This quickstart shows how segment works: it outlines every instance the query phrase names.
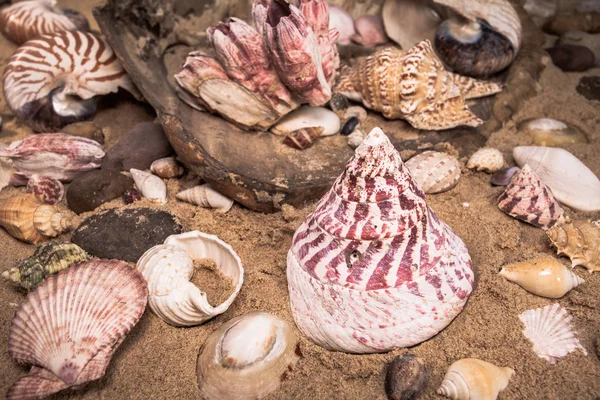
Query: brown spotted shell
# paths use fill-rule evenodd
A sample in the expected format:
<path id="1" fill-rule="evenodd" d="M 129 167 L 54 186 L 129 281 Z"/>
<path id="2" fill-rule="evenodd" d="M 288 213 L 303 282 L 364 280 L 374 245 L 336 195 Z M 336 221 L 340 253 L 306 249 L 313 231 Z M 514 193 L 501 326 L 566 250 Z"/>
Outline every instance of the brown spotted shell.
<path id="1" fill-rule="evenodd" d="M 547 231 L 547 235 L 551 242 L 557 249 L 557 253 L 565 255 L 571 259 L 573 267 L 580 265 L 586 268 L 591 272 L 596 271 L 600 271 L 600 227 L 597 223 L 587 220 L 574 220 L 574 221 L 558 225 Z"/>
<path id="2" fill-rule="evenodd" d="M 412 158 L 405 163 L 409 170 L 412 177 L 421 187 L 425 193 L 432 194 L 442 192 L 453 188 L 459 181 L 461 174 L 460 162 L 454 157 L 446 153 L 431 151 L 426 151 Z"/>

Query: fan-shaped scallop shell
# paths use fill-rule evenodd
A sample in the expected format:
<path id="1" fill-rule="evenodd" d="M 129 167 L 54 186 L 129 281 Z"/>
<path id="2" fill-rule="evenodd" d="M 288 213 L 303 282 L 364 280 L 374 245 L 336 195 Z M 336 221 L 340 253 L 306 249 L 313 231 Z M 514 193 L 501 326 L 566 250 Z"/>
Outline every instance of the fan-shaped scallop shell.
<path id="1" fill-rule="evenodd" d="M 162 205 L 167 204 L 167 187 L 163 180 L 157 176 L 150 173 L 132 168 L 130 172 L 136 186 L 143 196 L 155 203 Z"/>
<path id="2" fill-rule="evenodd" d="M 80 14 L 71 10 L 60 10 L 54 7 L 56 4 L 56 0 L 36 0 L 32 1 L 22 1 L 5 8 L 0 13 L 0 29 L 4 35 L 17 44 L 22 44 L 28 40 L 33 39 L 42 35 L 65 31 L 74 31 L 76 30 L 85 31 L 89 30 L 89 25 L 86 19 Z"/>
<path id="3" fill-rule="evenodd" d="M 242 286 L 244 271 L 240 259 L 232 247 L 215 236 L 197 231 L 193 231 L 182 234 L 169 236 L 162 245 L 155 246 L 144 253 L 137 263 L 137 268 L 143 275 L 148 283 L 149 291 L 149 305 L 152 311 L 169 324 L 177 326 L 190 326 L 200 324 L 226 311 L 235 299 Z M 218 269 L 223 275 L 231 278 L 235 289 L 229 298 L 223 303 L 213 307 L 208 301 L 205 293 L 190 281 L 194 272 L 193 259 L 209 258 L 215 260 Z"/>
<path id="4" fill-rule="evenodd" d="M 344 171 L 295 233 L 287 259 L 287 273 L 292 312 L 298 328 L 312 340 L 325 348 L 356 353 L 373 353 L 417 344 L 431 337 L 447 326 L 462 309 L 472 289 L 473 273 L 469 254 L 463 242 L 426 204 L 422 190 L 412 178 L 390 141 L 379 128 L 375 128 L 360 145 Z"/>
<path id="5" fill-rule="evenodd" d="M 33 366 L 28 375 L 21 378 L 8 390 L 7 399 L 40 398 L 73 386 L 78 386 L 102 377 L 114 352 L 126 335 L 142 316 L 147 302 L 147 287 L 141 274 L 129 264 L 121 261 L 97 259 L 77 265 L 50 277 L 29 295 L 12 320 L 9 337 L 9 355 L 19 364 Z"/>
<path id="6" fill-rule="evenodd" d="M 533 350 L 539 357 L 544 359 L 551 364 L 555 364 L 559 359 L 580 348 L 584 355 L 587 355 L 587 351 L 579 342 L 571 328 L 571 322 L 573 318 L 568 312 L 557 303 L 541 308 L 526 311 L 518 316 L 525 326 L 523 333 L 533 343 Z"/>
<path id="7" fill-rule="evenodd" d="M 526 163 L 518 173 L 514 175 L 510 183 L 502 194 L 498 200 L 498 207 L 506 213 L 518 219 L 529 223 L 543 229 L 548 229 L 557 223 L 563 216 L 563 209 L 553 196 L 552 192 L 540 179 Z"/>
<path id="8" fill-rule="evenodd" d="M 300 357 L 297 339 L 294 330 L 287 322 L 273 315 L 263 312 L 253 312 L 230 320 L 210 335 L 200 349 L 197 364 L 197 381 L 201 394 L 209 400 L 234 400 L 261 399 L 277 389 L 287 374 L 291 371 Z"/>
<path id="9" fill-rule="evenodd" d="M 470 157 L 467 164 L 467 168 L 471 169 L 475 169 L 478 171 L 483 171 L 491 173 L 495 172 L 501 169 L 504 165 L 504 161 L 502 153 L 498 149 L 492 148 L 481 148 Z"/>
<path id="10" fill-rule="evenodd" d="M 586 268 L 591 272 L 596 271 L 600 271 L 600 226 L 593 222 L 588 220 L 576 220 L 558 225 L 547 231 L 547 235 L 552 243 L 557 249 L 557 253 L 566 255 L 571 259 L 573 268 L 577 266 L 582 266 Z"/>
<path id="11" fill-rule="evenodd" d="M 426 151 L 410 159 L 406 162 L 406 166 L 409 170 L 412 177 L 425 193 L 432 194 L 442 192 L 450 189 L 457 185 L 461 175 L 461 171 L 460 164 L 457 158 L 442 152 Z"/>
<path id="12" fill-rule="evenodd" d="M 27 182 L 27 192 L 32 193 L 41 201 L 47 204 L 53 205 L 58 203 L 63 199 L 65 191 L 63 184 L 58 180 L 50 177 L 46 177 L 37 175 L 33 175 Z"/>
<path id="13" fill-rule="evenodd" d="M 482 360 L 471 358 L 466 358 L 454 362 L 449 368 L 437 392 L 439 394 L 454 400 L 496 400 L 499 393 L 505 389 L 508 385 L 509 381 L 514 374 L 514 370 L 506 367 L 500 367 Z"/>
<path id="14" fill-rule="evenodd" d="M 117 92 L 120 87 L 138 96 L 138 93 L 106 39 L 91 33 L 75 31 L 50 34 L 31 40 L 20 47 L 8 61 L 4 74 L 3 86 L 7 103 L 13 112 L 36 131 L 51 132 L 71 123 L 90 118 L 95 112 L 95 103 L 91 100 L 94 96 Z"/>

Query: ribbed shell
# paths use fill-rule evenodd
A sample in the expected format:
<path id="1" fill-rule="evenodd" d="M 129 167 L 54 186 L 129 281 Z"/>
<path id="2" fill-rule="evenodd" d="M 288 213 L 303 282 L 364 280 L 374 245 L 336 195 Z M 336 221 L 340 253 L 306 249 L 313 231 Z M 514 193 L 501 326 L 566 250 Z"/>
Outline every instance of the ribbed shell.
<path id="1" fill-rule="evenodd" d="M 55 8 L 56 0 L 39 0 L 37 1 L 27 1 L 19 2 L 3 9 L 0 13 L 0 29 L 4 35 L 17 44 L 21 44 L 29 40 L 45 34 L 50 34 L 56 32 L 80 30 L 85 31 L 89 29 L 87 22 L 83 19 L 77 22 L 67 16 L 60 10 Z"/>
<path id="2" fill-rule="evenodd" d="M 492 148 L 481 148 L 470 157 L 467 164 L 467 168 L 471 169 L 475 169 L 478 171 L 484 171 L 490 173 L 498 171 L 504 166 L 504 161 L 502 153 L 498 149 Z"/>
<path id="3" fill-rule="evenodd" d="M 529 223 L 543 229 L 548 229 L 557 223 L 561 218 L 564 211 L 553 195 L 551 190 L 545 185 L 526 163 L 518 173 L 514 175 L 510 183 L 502 194 L 498 200 L 498 207 L 506 213 L 518 219 Z"/>
<path id="4" fill-rule="evenodd" d="M 288 284 L 295 321 L 301 331 L 319 345 L 332 349 L 360 353 L 378 352 L 416 344 L 431 337 L 445 327 L 462 309 L 472 289 L 473 279 L 470 258 L 464 244 L 448 226 L 440 220 L 425 202 L 423 192 L 411 177 L 396 150 L 382 131 L 377 127 L 364 140 L 342 174 L 295 233 L 287 261 Z"/>
<path id="5" fill-rule="evenodd" d="M 47 204 L 53 205 L 58 203 L 63 199 L 65 191 L 63 184 L 59 180 L 49 177 L 34 175 L 27 181 L 27 192 L 32 193 L 41 201 Z"/>
<path id="6" fill-rule="evenodd" d="M 523 333 L 533 343 L 533 350 L 539 357 L 544 359 L 551 364 L 555 364 L 559 359 L 580 348 L 584 355 L 588 355 L 586 349 L 580 344 L 571 327 L 571 322 L 573 318 L 568 312 L 557 303 L 541 308 L 526 311 L 518 316 L 525 326 Z"/>
<path id="7" fill-rule="evenodd" d="M 147 302 L 147 287 L 141 274 L 129 264 L 121 261 L 96 259 L 70 268 L 50 277 L 34 291 L 30 293 L 13 318 L 9 336 L 9 354 L 18 364 L 34 366 L 28 375 L 20 379 L 8 390 L 7 398 L 12 399 L 46 396 L 69 387 L 83 384 L 103 376 L 113 353 L 126 335 L 142 316 Z"/>
<path id="8" fill-rule="evenodd" d="M 409 170 L 412 177 L 425 193 L 430 194 L 434 194 L 448 190 L 456 186 L 460 178 L 461 174 L 460 164 L 457 158 L 446 153 L 430 151 L 426 151 L 406 161 L 406 166 Z"/>
<path id="9" fill-rule="evenodd" d="M 594 271 L 600 271 L 600 227 L 595 223 L 588 220 L 576 220 L 556 226 L 546 232 L 552 244 L 557 248 L 557 253 L 566 255 L 571 259 L 573 268 L 579 265 L 588 269 L 590 273 Z"/>

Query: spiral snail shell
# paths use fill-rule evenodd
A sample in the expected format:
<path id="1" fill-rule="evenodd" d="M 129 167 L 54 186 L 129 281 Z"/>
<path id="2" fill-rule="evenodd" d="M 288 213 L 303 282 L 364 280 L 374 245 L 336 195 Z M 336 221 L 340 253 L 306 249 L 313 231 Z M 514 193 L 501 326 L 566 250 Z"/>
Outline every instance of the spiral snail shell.
<path id="1" fill-rule="evenodd" d="M 437 393 L 454 400 L 495 400 L 500 392 L 506 388 L 515 371 L 510 368 L 498 367 L 496 365 L 474 358 L 466 358 L 454 362 L 449 368 Z"/>

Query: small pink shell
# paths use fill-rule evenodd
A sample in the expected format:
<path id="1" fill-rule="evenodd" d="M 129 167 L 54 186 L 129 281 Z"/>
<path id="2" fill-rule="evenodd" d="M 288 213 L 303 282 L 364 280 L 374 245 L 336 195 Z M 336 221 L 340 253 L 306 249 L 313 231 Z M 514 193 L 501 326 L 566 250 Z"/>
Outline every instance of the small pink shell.
<path id="1" fill-rule="evenodd" d="M 63 184 L 58 180 L 51 177 L 41 176 L 36 174 L 31 176 L 28 181 L 26 191 L 29 193 L 34 193 L 39 200 L 47 204 L 54 205 L 58 203 L 63 199 L 65 191 Z"/>

